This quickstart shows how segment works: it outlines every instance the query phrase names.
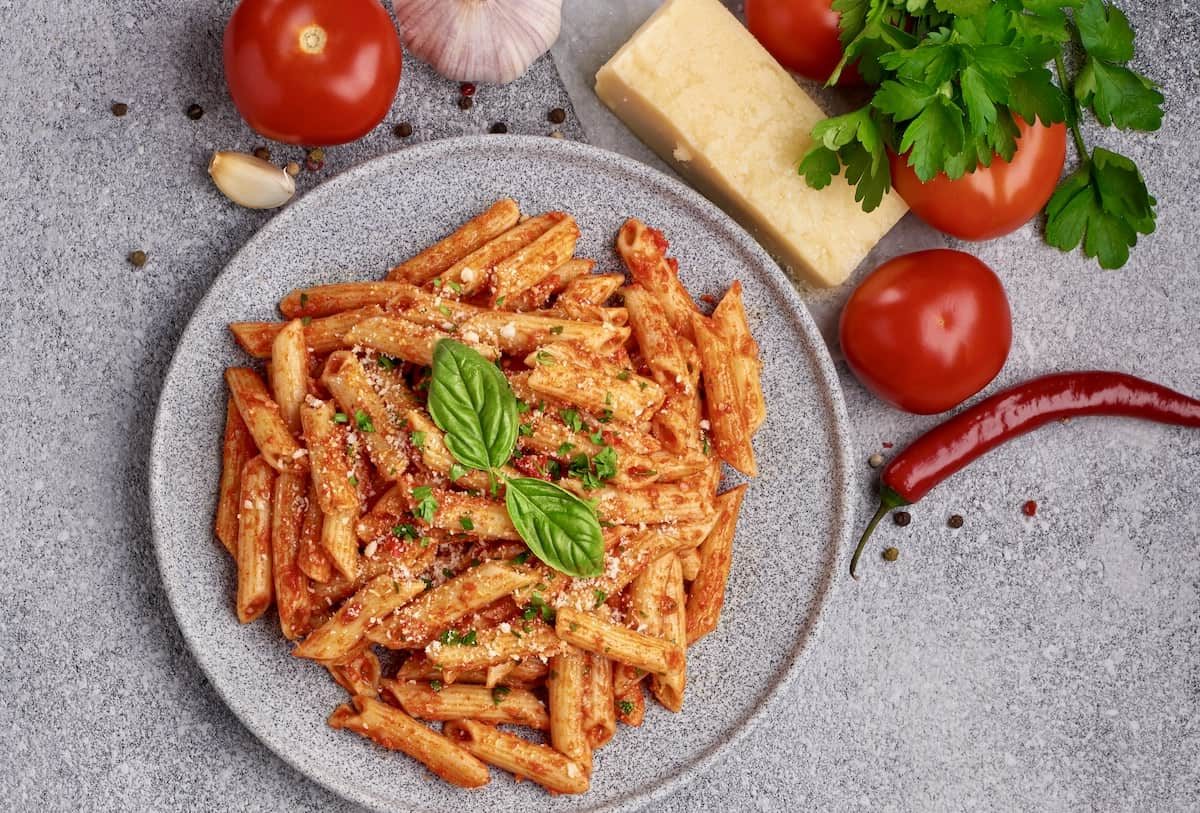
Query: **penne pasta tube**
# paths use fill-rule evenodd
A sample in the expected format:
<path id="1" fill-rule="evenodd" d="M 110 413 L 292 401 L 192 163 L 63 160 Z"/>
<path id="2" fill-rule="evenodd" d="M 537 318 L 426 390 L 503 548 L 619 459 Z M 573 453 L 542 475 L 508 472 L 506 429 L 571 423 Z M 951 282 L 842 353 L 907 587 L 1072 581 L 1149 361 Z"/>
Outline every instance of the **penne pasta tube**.
<path id="1" fill-rule="evenodd" d="M 634 681 L 622 690 L 614 693 L 617 717 L 621 722 L 634 727 L 640 727 L 644 721 L 645 709 L 645 700 L 641 682 Z M 634 667 L 626 667 L 622 664 L 616 664 L 616 670 L 627 669 L 632 673 Z"/>
<path id="2" fill-rule="evenodd" d="M 575 220 L 569 216 L 554 225 L 530 243 L 495 265 L 490 276 L 491 295 L 489 301 L 493 306 L 511 296 L 515 296 L 536 285 L 572 258 L 580 232 Z"/>
<path id="3" fill-rule="evenodd" d="M 716 501 L 718 512 L 718 519 L 712 530 L 699 548 L 700 568 L 692 584 L 686 607 L 686 637 L 689 645 L 715 629 L 724 600 L 724 595 L 732 558 L 732 545 L 738 517 L 746 486 L 741 485 L 718 496 Z"/>
<path id="4" fill-rule="evenodd" d="M 425 411 L 418 408 L 412 408 L 406 412 L 406 421 L 411 430 L 412 445 L 418 448 L 425 467 L 431 471 L 444 476 L 448 479 L 456 461 L 444 442 L 444 435 Z M 490 481 L 487 473 L 479 470 L 470 470 L 453 481 L 457 486 L 483 491 L 489 490 Z"/>
<path id="5" fill-rule="evenodd" d="M 541 684 L 548 671 L 548 665 L 543 663 L 534 655 L 512 663 L 512 669 L 501 679 L 497 683 L 515 688 L 532 688 Z M 407 658 L 396 672 L 395 679 L 399 681 L 422 681 L 443 680 L 444 670 L 427 657 L 422 651 L 415 651 Z M 458 671 L 455 677 L 455 684 L 487 685 L 491 667 Z"/>
<path id="6" fill-rule="evenodd" d="M 504 311 L 482 311 L 463 322 L 461 326 L 461 336 L 474 338 L 507 354 L 526 354 L 550 342 L 575 342 L 592 351 L 604 353 L 623 344 L 630 337 L 629 329 L 592 322 L 584 322 L 547 316 L 539 313 L 512 313 Z"/>
<path id="7" fill-rule="evenodd" d="M 451 234 L 391 270 L 388 275 L 388 280 L 402 280 L 418 285 L 426 283 L 499 236 L 517 225 L 520 215 L 519 206 L 512 199 L 501 199 L 479 215 L 466 222 Z"/>
<path id="8" fill-rule="evenodd" d="M 423 648 L 454 622 L 471 612 L 486 606 L 536 579 L 533 569 L 496 561 L 488 561 L 467 570 L 437 587 L 427 591 L 368 632 L 368 636 L 373 641 L 391 649 Z"/>
<path id="9" fill-rule="evenodd" d="M 309 396 L 301 410 L 301 419 L 304 437 L 309 453 L 314 487 L 321 510 L 326 515 L 339 514 L 356 518 L 360 509 L 360 501 L 354 478 L 353 464 L 348 453 L 349 439 L 347 432 L 349 417 L 336 411 L 331 401 L 323 401 Z"/>
<path id="10" fill-rule="evenodd" d="M 293 652 L 294 656 L 313 660 L 335 662 L 345 657 L 358 647 L 367 629 L 423 591 L 426 585 L 419 578 L 402 582 L 387 574 L 373 578 L 340 607 L 333 617 L 312 632 Z"/>
<path id="11" fill-rule="evenodd" d="M 569 645 L 564 651 L 550 660 L 550 671 L 546 682 L 550 722 L 550 741 L 554 748 L 576 764 L 584 768 L 585 773 L 591 774 L 592 749 L 584 728 L 583 706 L 584 698 L 584 673 L 589 654 Z"/>
<path id="12" fill-rule="evenodd" d="M 678 552 L 677 555 L 681 564 L 682 574 L 685 581 L 694 581 L 700 569 L 701 561 L 700 555 L 697 549 L 686 549 Z"/>
<path id="13" fill-rule="evenodd" d="M 588 323 L 596 323 L 608 325 L 615 327 L 623 327 L 629 324 L 629 314 L 627 309 L 623 307 L 606 307 L 595 305 L 585 305 L 560 301 L 556 302 L 554 307 L 539 312 L 544 316 Z"/>
<path id="14" fill-rule="evenodd" d="M 384 305 L 396 297 L 404 294 L 411 285 L 403 282 L 367 281 L 321 285 L 293 290 L 280 301 L 279 309 L 287 319 L 317 318 L 366 307 Z"/>
<path id="15" fill-rule="evenodd" d="M 521 541 L 520 536 L 510 518 L 503 502 L 480 496 L 473 496 L 464 492 L 445 490 L 434 490 L 439 506 L 431 521 L 432 527 L 483 539 Z"/>
<path id="16" fill-rule="evenodd" d="M 487 763 L 533 781 L 553 792 L 567 794 L 578 794 L 586 792 L 589 786 L 588 774 L 579 766 L 553 748 L 533 743 L 485 724 L 469 720 L 447 721 L 445 728 L 446 735 L 477 757 Z"/>
<path id="17" fill-rule="evenodd" d="M 654 379 L 661 385 L 671 387 L 685 384 L 689 374 L 684 356 L 664 310 L 658 299 L 640 284 L 636 283 L 622 290 L 633 334 L 643 359 L 652 372 Z"/>
<path id="18" fill-rule="evenodd" d="M 465 337 L 456 337 L 445 331 L 397 317 L 381 316 L 359 322 L 346 333 L 346 340 L 352 344 L 372 348 L 393 357 L 423 366 L 432 366 L 435 346 L 441 339 L 452 338 L 462 341 L 490 360 L 496 359 L 500 355 L 495 347 L 477 342 L 464 341 Z"/>
<path id="19" fill-rule="evenodd" d="M 382 669 L 377 655 L 369 649 L 365 649 L 346 662 L 338 664 L 325 664 L 333 679 L 353 696 L 362 695 L 374 698 L 379 696 Z"/>
<path id="20" fill-rule="evenodd" d="M 301 570 L 298 563 L 301 534 L 308 503 L 308 477 L 285 472 L 276 477 L 271 514 L 271 548 L 275 598 L 282 634 L 289 640 L 296 640 L 308 632 L 310 611 L 308 579 Z"/>
<path id="21" fill-rule="evenodd" d="M 249 623 L 262 615 L 271 604 L 273 597 L 273 585 L 271 567 L 271 508 L 276 473 L 260 454 L 246 462 L 241 472 L 239 521 L 237 559 L 237 589 L 236 602 L 238 619 L 242 623 Z"/>
<path id="22" fill-rule="evenodd" d="M 765 419 L 765 403 L 760 378 L 762 366 L 759 347 L 750 333 L 744 308 L 741 283 L 736 279 L 712 313 L 713 326 L 732 350 L 730 366 L 739 400 L 746 408 L 749 433 L 755 432 Z"/>
<path id="23" fill-rule="evenodd" d="M 664 256 L 669 244 L 660 231 L 647 227 L 643 222 L 630 218 L 621 228 L 616 243 L 617 250 L 632 277 L 658 300 L 674 333 L 689 340 L 693 338 L 692 316 L 697 312 L 693 301 L 684 288 L 678 277 L 677 268 Z"/>
<path id="24" fill-rule="evenodd" d="M 477 685 L 461 684 L 448 685 L 387 680 L 383 684 L 384 688 L 409 715 L 419 719 L 438 721 L 469 719 L 487 723 L 523 725 L 538 730 L 548 730 L 549 716 L 542 701 L 530 690 L 505 687 L 491 688 Z"/>
<path id="25" fill-rule="evenodd" d="M 445 329 L 445 325 L 456 326 L 485 309 L 468 304 L 448 295 L 444 296 L 442 290 L 429 291 L 411 286 L 404 286 L 388 303 L 389 314 L 401 317 L 415 323 Z"/>
<path id="26" fill-rule="evenodd" d="M 408 513 L 408 499 L 404 496 L 402 485 L 394 484 L 376 500 L 368 512 L 359 518 L 355 526 L 356 536 L 365 544 L 374 541 L 383 541 L 398 536 L 394 532 L 404 516 Z M 417 534 L 415 526 L 409 536 L 415 537 Z"/>
<path id="27" fill-rule="evenodd" d="M 714 447 L 721 458 L 742 473 L 752 478 L 757 472 L 748 424 L 747 404 L 740 401 L 730 362 L 731 352 L 727 343 L 712 327 L 708 319 L 697 314 L 693 318 L 693 326 L 702 363 L 702 377 Z"/>
<path id="28" fill-rule="evenodd" d="M 446 643 L 439 639 L 432 642 L 424 650 L 431 661 L 442 668 L 444 674 L 472 671 L 532 657 L 550 657 L 562 650 L 562 644 L 552 629 L 539 622 L 502 623 L 496 627 L 480 631 L 474 629 L 473 644 L 458 643 L 462 636 L 455 637 L 454 642 Z"/>
<path id="29" fill-rule="evenodd" d="M 583 728 L 590 747 L 594 750 L 604 745 L 614 736 L 616 729 L 616 719 L 613 686 L 613 662 L 604 656 L 593 653 L 587 653 L 587 661 L 584 671 L 583 710 Z"/>
<path id="30" fill-rule="evenodd" d="M 484 685 L 490 689 L 502 684 L 507 677 L 516 667 L 516 662 L 510 661 L 502 664 L 492 665 L 486 668 Z"/>
<path id="31" fill-rule="evenodd" d="M 426 765 L 432 772 L 451 784 L 466 788 L 480 787 L 488 783 L 490 776 L 486 765 L 453 740 L 424 726 L 399 709 L 368 696 L 356 695 L 351 704 L 340 705 L 329 718 L 328 723 L 332 728 L 353 730 L 386 748 L 403 752 Z"/>
<path id="32" fill-rule="evenodd" d="M 659 638 L 642 634 L 602 619 L 593 613 L 580 611 L 568 606 L 557 608 L 555 630 L 561 639 L 579 648 L 602 655 L 653 674 L 663 674 L 683 663 L 684 655 L 681 647 Z"/>
<path id="33" fill-rule="evenodd" d="M 333 314 L 327 317 L 313 319 L 303 326 L 308 351 L 320 355 L 345 347 L 345 334 L 353 325 L 362 320 L 385 314 L 381 306 L 368 306 L 363 308 Z M 270 357 L 274 340 L 283 327 L 285 323 L 267 322 L 230 323 L 229 328 L 238 344 L 253 357 L 265 359 Z"/>
<path id="34" fill-rule="evenodd" d="M 269 366 L 269 378 L 274 399 L 279 406 L 281 415 L 289 431 L 295 436 L 301 433 L 300 409 L 309 388 L 309 361 L 303 326 L 299 320 L 293 320 L 285 325 L 274 339 Z"/>
<path id="35" fill-rule="evenodd" d="M 685 596 L 681 563 L 675 554 L 667 558 L 666 573 L 662 592 L 658 597 L 661 620 L 659 636 L 668 642 L 677 645 L 683 656 L 677 661 L 672 662 L 666 672 L 651 678 L 651 691 L 659 702 L 670 711 L 678 713 L 682 710 L 684 692 L 686 685 L 686 645 Z"/>
<path id="36" fill-rule="evenodd" d="M 359 560 L 359 548 L 355 530 L 355 512 L 340 512 L 324 513 L 321 537 L 321 546 L 325 551 L 336 569 L 344 576 L 352 579 L 357 576 Z"/>
<path id="37" fill-rule="evenodd" d="M 714 512 L 708 495 L 691 480 L 675 482 L 653 483 L 638 489 L 623 489 L 607 486 L 596 490 L 584 492 L 587 497 L 596 501 L 597 514 L 604 520 L 620 525 L 633 525 L 644 523 L 699 522 L 710 516 Z"/>
<path id="38" fill-rule="evenodd" d="M 510 311 L 530 311 L 543 307 L 550 297 L 564 288 L 574 279 L 590 274 L 595 265 L 594 260 L 574 258 L 565 262 L 536 284 L 519 293 L 507 297 L 503 305 L 504 309 Z"/>
<path id="39" fill-rule="evenodd" d="M 555 226 L 569 218 L 565 213 L 551 212 L 529 218 L 518 223 L 489 241 L 458 261 L 432 280 L 432 288 L 449 297 L 471 295 L 483 288 L 490 280 L 494 270 L 500 263 L 517 254 Z"/>
<path id="40" fill-rule="evenodd" d="M 558 298 L 556 307 L 563 307 L 569 305 L 592 306 L 603 306 L 626 281 L 625 276 L 621 274 L 602 274 L 600 275 L 590 275 L 578 278 L 568 283 Z"/>
<path id="41" fill-rule="evenodd" d="M 225 370 L 225 376 L 233 400 L 259 452 L 267 463 L 277 471 L 288 471 L 302 473 L 308 470 L 309 464 L 305 451 L 299 446 L 282 418 L 278 404 L 272 399 L 259 375 L 249 368 L 234 367 Z"/>
<path id="42" fill-rule="evenodd" d="M 372 386 L 363 364 L 352 352 L 336 351 L 328 357 L 320 380 L 337 402 L 343 412 L 358 430 L 371 462 L 384 480 L 394 481 L 406 470 L 408 463 L 408 444 L 393 420 L 385 402 Z"/>
<path id="43" fill-rule="evenodd" d="M 548 397 L 575 404 L 599 415 L 607 415 L 619 422 L 631 423 L 650 418 L 661 405 L 664 397 L 662 388 L 653 381 L 631 373 L 626 369 L 572 344 L 554 343 L 537 350 L 525 359 L 526 365 L 532 368 L 527 385 L 535 392 Z"/>
<path id="44" fill-rule="evenodd" d="M 321 535 L 324 522 L 323 513 L 320 508 L 315 489 L 310 478 L 305 512 L 301 528 L 297 561 L 299 568 L 310 580 L 320 583 L 330 582 L 332 576 L 332 563 L 321 545 Z"/>
<path id="45" fill-rule="evenodd" d="M 235 559 L 237 555 L 238 519 L 241 504 L 240 497 L 240 481 L 242 468 L 258 451 L 231 395 L 227 402 L 226 417 L 222 446 L 222 464 L 215 522 L 215 535 Z"/>

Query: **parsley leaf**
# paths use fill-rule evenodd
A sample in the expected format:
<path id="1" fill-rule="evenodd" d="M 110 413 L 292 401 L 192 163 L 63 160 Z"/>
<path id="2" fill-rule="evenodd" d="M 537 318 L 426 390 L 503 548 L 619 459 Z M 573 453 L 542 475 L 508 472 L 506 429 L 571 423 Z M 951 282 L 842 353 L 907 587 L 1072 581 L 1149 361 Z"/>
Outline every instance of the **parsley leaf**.
<path id="1" fill-rule="evenodd" d="M 357 428 L 365 433 L 373 433 L 375 428 L 369 415 L 362 410 L 356 410 L 355 415 L 355 421 Z"/>
<path id="2" fill-rule="evenodd" d="M 559 412 L 559 416 L 565 426 L 576 432 L 581 431 L 583 425 L 579 413 L 573 409 L 564 409 Z"/>
<path id="3" fill-rule="evenodd" d="M 438 508 L 438 502 L 432 495 L 432 488 L 429 486 L 420 486 L 412 489 L 412 497 L 416 502 L 413 512 L 415 516 L 421 519 L 427 523 L 431 523 Z"/>
<path id="4" fill-rule="evenodd" d="M 1151 81 L 1124 66 L 1111 64 L 1089 57 L 1075 82 L 1075 96 L 1081 105 L 1091 110 L 1102 124 L 1125 129 L 1152 131 L 1159 129 L 1162 121 L 1164 98 Z"/>

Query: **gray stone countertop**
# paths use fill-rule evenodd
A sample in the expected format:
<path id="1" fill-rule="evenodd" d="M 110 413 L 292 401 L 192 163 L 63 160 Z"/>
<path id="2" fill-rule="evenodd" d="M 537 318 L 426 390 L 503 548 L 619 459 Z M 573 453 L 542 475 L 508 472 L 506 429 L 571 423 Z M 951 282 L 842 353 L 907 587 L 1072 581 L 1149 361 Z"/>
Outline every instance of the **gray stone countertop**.
<path id="1" fill-rule="evenodd" d="M 221 31 L 233 2 L 182 4 L 132 0 L 62 5 L 41 0 L 0 0 L 0 216 L 0 338 L 6 354 L 0 380 L 10 403 L 0 420 L 8 460 L 0 484 L 7 520 L 0 531 L 0 728 L 8 751 L 0 772 L 0 808 L 19 810 L 353 810 L 285 765 L 243 728 L 209 687 L 185 647 L 165 600 L 152 552 L 145 490 L 150 429 L 162 376 L 187 317 L 231 254 L 270 217 L 232 207 L 210 186 L 203 169 L 213 148 L 252 148 L 262 143 L 239 119 L 224 91 L 219 59 Z M 1200 802 L 1200 433 L 1130 422 L 1084 419 L 1050 428 L 989 455 L 912 509 L 912 525 L 884 527 L 869 552 L 862 582 L 841 584 L 791 695 L 790 710 L 751 733 L 737 752 L 660 807 L 667 810 L 1185 810 Z M 1012 355 L 993 389 L 1052 369 L 1117 368 L 1200 394 L 1200 224 L 1195 199 L 1200 193 L 1200 11 L 1186 0 L 1122 2 L 1138 28 L 1141 67 L 1163 85 L 1168 98 L 1164 129 L 1151 135 L 1091 134 L 1137 159 L 1159 201 L 1159 232 L 1141 242 L 1127 268 L 1113 273 L 1044 246 L 1034 226 L 1000 241 L 968 247 L 1002 274 L 1016 323 Z M 479 132 L 502 120 L 515 132 L 550 133 L 546 111 L 570 103 L 549 57 L 513 86 L 481 89 L 472 112 L 455 107 L 457 88 L 412 59 L 388 123 L 412 121 L 416 140 Z M 840 365 L 857 444 L 860 519 L 873 507 L 868 455 L 914 438 L 933 421 L 895 412 L 869 396 Z M 299 178 L 302 190 L 352 163 L 406 145 L 383 126 L 353 146 L 330 149 L 324 170 Z M 878 259 L 942 241 L 908 218 L 880 249 Z M 807 294 L 817 319 L 829 327 L 846 293 Z M 150 263 L 136 270 L 124 258 L 134 248 L 148 251 Z M 903 552 L 895 564 L 879 561 L 879 549 L 895 542 Z M 584 136 L 573 115 L 561 129 L 570 139 Z M 273 145 L 277 158 L 301 158 L 302 150 Z M 199 122 L 183 115 L 193 101 L 207 110 Z M 1019 512 L 1027 498 L 1040 504 L 1036 519 Z M 130 104 L 124 119 L 108 113 L 114 100 Z M 967 518 L 959 531 L 945 525 L 952 512 Z"/>

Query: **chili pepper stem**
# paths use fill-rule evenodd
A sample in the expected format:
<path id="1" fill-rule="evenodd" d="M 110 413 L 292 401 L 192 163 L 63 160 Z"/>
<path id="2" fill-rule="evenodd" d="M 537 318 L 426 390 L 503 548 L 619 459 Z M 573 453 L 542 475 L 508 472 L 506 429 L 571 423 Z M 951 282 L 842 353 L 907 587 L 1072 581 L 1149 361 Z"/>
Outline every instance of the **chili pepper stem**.
<path id="1" fill-rule="evenodd" d="M 851 560 L 850 567 L 850 575 L 857 580 L 857 567 L 863 551 L 868 540 L 879 523 L 888 513 L 897 508 L 910 504 L 891 488 L 880 485 L 880 506 L 868 524 L 858 543 Z"/>

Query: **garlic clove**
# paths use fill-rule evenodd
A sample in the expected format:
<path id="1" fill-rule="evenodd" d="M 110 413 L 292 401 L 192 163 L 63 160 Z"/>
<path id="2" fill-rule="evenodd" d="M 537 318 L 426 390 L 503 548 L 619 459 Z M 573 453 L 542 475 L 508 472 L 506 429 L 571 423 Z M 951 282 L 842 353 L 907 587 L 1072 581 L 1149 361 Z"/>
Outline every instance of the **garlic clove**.
<path id="1" fill-rule="evenodd" d="M 213 154 L 208 171 L 218 189 L 232 201 L 242 206 L 255 209 L 268 209 L 280 206 L 292 198 L 295 192 L 295 181 L 286 171 L 252 155 L 234 151 L 218 151 Z"/>
<path id="2" fill-rule="evenodd" d="M 402 41 L 412 54 L 427 62 L 442 75 L 452 80 L 505 84 L 523 75 L 533 61 L 546 52 L 560 35 L 562 0 L 393 0 L 393 6 L 401 32 Z"/>

